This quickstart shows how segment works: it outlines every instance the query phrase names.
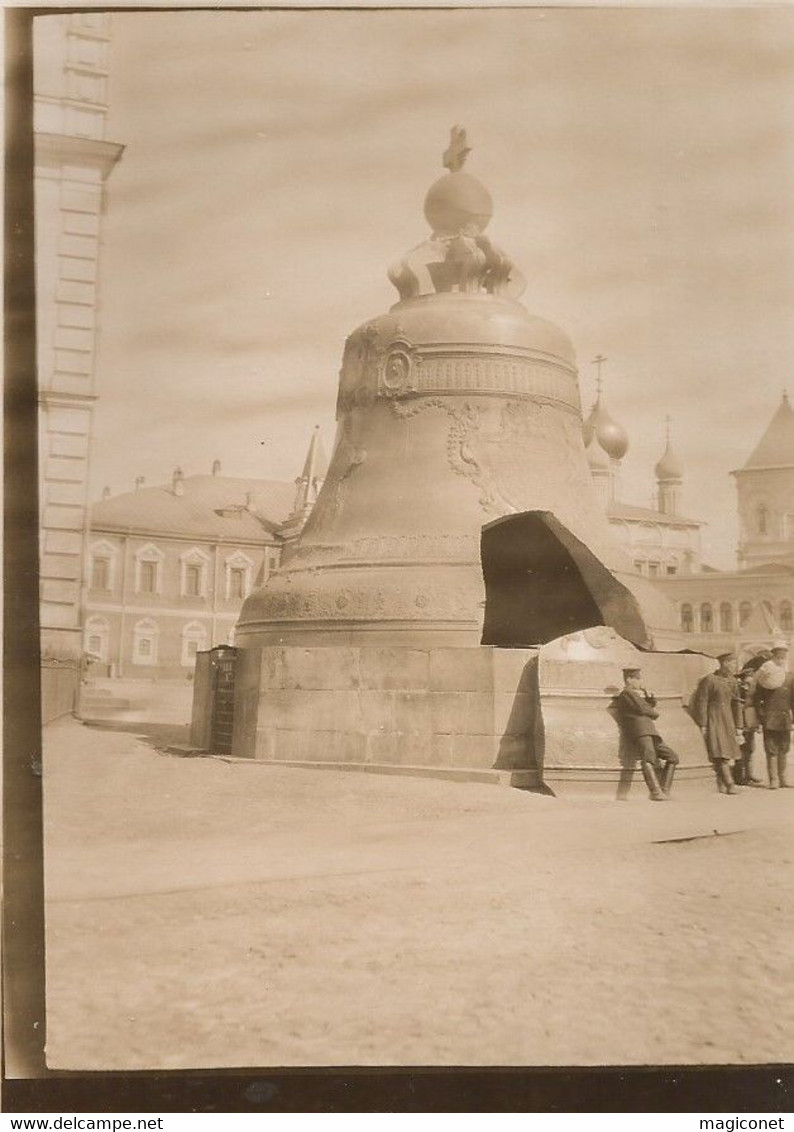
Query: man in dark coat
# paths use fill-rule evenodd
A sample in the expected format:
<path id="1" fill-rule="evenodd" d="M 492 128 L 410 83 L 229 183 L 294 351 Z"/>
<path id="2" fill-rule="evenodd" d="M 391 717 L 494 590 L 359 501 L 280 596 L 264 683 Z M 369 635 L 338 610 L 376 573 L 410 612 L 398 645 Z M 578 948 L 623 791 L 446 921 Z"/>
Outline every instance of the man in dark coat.
<path id="1" fill-rule="evenodd" d="M 703 677 L 698 684 L 690 702 L 690 713 L 702 731 L 710 761 L 714 768 L 718 788 L 721 793 L 736 794 L 737 790 L 730 765 L 743 759 L 739 744 L 744 739 L 740 730 L 742 723 L 740 690 L 735 674 L 735 657 L 733 653 L 725 653 L 718 657 L 719 670 Z"/>
<path id="2" fill-rule="evenodd" d="M 789 786 L 787 779 L 787 756 L 790 748 L 792 723 L 794 716 L 794 675 L 787 670 L 788 649 L 786 645 L 780 644 L 772 648 L 772 660 L 759 669 L 754 699 L 757 713 L 763 729 L 763 737 L 768 769 L 770 789 Z"/>
<path id="3" fill-rule="evenodd" d="M 615 714 L 627 745 L 641 762 L 643 776 L 648 787 L 651 800 L 662 801 L 669 799 L 676 767 L 679 761 L 678 755 L 667 746 L 659 735 L 654 722 L 659 716 L 655 698 L 647 693 L 642 684 L 641 670 L 636 668 L 623 669 L 624 687 L 614 701 Z"/>

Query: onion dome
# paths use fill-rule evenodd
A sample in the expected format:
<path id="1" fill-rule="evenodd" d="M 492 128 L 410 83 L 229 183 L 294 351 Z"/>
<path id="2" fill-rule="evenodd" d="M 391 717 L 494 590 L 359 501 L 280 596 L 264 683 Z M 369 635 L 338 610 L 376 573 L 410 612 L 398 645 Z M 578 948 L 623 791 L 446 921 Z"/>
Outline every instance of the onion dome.
<path id="1" fill-rule="evenodd" d="M 628 436 L 624 428 L 614 420 L 602 405 L 600 394 L 583 427 L 583 439 L 587 447 L 593 437 L 611 459 L 620 460 L 625 456 L 629 446 Z"/>
<path id="2" fill-rule="evenodd" d="M 683 467 L 680 460 L 673 450 L 669 441 L 662 457 L 655 466 L 655 473 L 658 480 L 663 481 L 680 481 L 683 476 Z"/>
<path id="3" fill-rule="evenodd" d="M 593 431 L 586 446 L 586 455 L 591 471 L 596 473 L 610 470 L 610 459 L 608 454 L 598 441 Z"/>
<path id="4" fill-rule="evenodd" d="M 670 432 L 671 418 L 666 416 L 666 446 L 664 454 L 655 466 L 655 473 L 657 480 L 661 483 L 668 482 L 673 483 L 681 481 L 683 476 L 683 465 L 674 450 L 671 443 Z"/>

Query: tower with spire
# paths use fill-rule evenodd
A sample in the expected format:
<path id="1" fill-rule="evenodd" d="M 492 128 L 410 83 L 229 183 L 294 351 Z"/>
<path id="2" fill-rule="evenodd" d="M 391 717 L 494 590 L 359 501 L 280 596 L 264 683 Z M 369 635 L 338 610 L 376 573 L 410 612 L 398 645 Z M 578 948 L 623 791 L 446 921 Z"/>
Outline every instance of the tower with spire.
<path id="1" fill-rule="evenodd" d="M 328 462 L 323 443 L 319 425 L 316 425 L 312 434 L 302 472 L 295 480 L 296 490 L 293 508 L 289 516 L 283 524 L 279 532 L 285 543 L 292 541 L 299 535 L 313 508 L 325 479 L 328 466 Z"/>
<path id="2" fill-rule="evenodd" d="M 785 391 L 780 403 L 761 439 L 742 468 L 732 472 L 737 484 L 740 531 L 738 558 L 740 569 L 776 562 L 794 565 L 794 410 Z"/>

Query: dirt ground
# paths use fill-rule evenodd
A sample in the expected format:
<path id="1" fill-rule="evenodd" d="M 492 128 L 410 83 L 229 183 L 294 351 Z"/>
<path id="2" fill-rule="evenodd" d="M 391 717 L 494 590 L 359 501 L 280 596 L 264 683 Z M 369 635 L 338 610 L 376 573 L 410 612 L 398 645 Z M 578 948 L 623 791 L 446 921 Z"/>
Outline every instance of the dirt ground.
<path id="1" fill-rule="evenodd" d="M 89 728 L 70 720 L 47 729 L 45 757 L 48 1010 L 48 1063 L 53 1067 L 115 1069 L 321 1065 L 568 1065 L 792 1062 L 794 1058 L 794 822 L 794 791 L 743 790 L 737 797 L 680 795 L 666 804 L 549 798 L 498 786 L 169 756 L 135 735 Z"/>

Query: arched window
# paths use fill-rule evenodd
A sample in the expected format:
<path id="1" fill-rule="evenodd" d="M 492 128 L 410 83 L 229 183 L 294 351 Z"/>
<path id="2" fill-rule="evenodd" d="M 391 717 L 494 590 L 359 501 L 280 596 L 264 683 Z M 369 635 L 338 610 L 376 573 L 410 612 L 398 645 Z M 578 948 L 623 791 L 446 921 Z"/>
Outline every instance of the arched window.
<path id="1" fill-rule="evenodd" d="M 792 603 L 786 600 L 781 602 L 779 610 L 779 615 L 780 629 L 785 632 L 790 632 L 794 631 L 794 617 L 792 613 Z"/>
<path id="2" fill-rule="evenodd" d="M 700 626 L 701 632 L 708 633 L 712 632 L 714 627 L 713 622 L 713 611 L 710 603 L 702 603 L 700 607 Z"/>
<path id="3" fill-rule="evenodd" d="M 720 632 L 729 633 L 733 631 L 733 610 L 731 604 L 727 602 L 722 602 L 719 609 L 720 625 Z"/>
<path id="4" fill-rule="evenodd" d="M 181 665 L 185 667 L 192 667 L 195 663 L 196 653 L 205 649 L 207 644 L 207 628 L 198 622 L 190 622 L 183 627 L 182 634 L 181 657 Z"/>
<path id="5" fill-rule="evenodd" d="M 756 511 L 756 525 L 757 533 L 764 535 L 768 533 L 768 510 L 765 504 L 762 503 L 757 506 Z"/>
<path id="6" fill-rule="evenodd" d="M 92 616 L 86 622 L 84 629 L 84 651 L 91 657 L 104 662 L 108 661 L 109 647 L 109 623 L 104 617 Z"/>
<path id="7" fill-rule="evenodd" d="M 159 627 L 154 620 L 147 618 L 136 623 L 133 632 L 133 652 L 132 661 L 134 665 L 151 666 L 157 664 Z"/>
<path id="8" fill-rule="evenodd" d="M 135 555 L 135 592 L 141 594 L 156 594 L 160 592 L 161 586 L 161 568 L 165 555 L 151 543 L 139 549 Z"/>
<path id="9" fill-rule="evenodd" d="M 748 622 L 752 613 L 752 604 L 747 601 L 742 601 L 739 606 L 739 621 L 740 627 L 744 627 Z"/>
<path id="10" fill-rule="evenodd" d="M 693 609 L 690 604 L 683 604 L 681 607 L 681 626 L 683 632 L 694 632 L 694 620 Z"/>

